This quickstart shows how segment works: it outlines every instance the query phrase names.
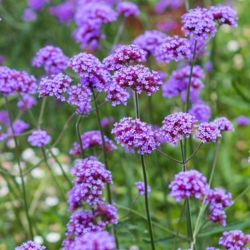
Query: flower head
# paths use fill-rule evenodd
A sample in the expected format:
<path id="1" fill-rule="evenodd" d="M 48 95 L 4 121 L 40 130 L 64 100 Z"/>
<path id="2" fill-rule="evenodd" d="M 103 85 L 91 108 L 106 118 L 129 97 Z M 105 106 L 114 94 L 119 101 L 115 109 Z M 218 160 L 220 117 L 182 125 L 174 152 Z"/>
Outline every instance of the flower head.
<path id="1" fill-rule="evenodd" d="M 239 116 L 236 121 L 238 125 L 238 126 L 242 127 L 246 127 L 250 125 L 250 119 L 248 117 L 244 116 Z"/>
<path id="2" fill-rule="evenodd" d="M 145 186 L 143 182 L 136 182 L 136 187 L 138 191 L 140 196 L 144 196 L 145 194 Z M 147 188 L 147 193 L 151 193 L 151 188 L 149 185 Z"/>
<path id="3" fill-rule="evenodd" d="M 138 7 L 135 3 L 129 2 L 120 2 L 119 4 L 118 2 L 117 10 L 119 15 L 122 16 L 127 17 L 125 18 L 130 17 L 136 17 L 140 15 L 140 11 Z"/>
<path id="4" fill-rule="evenodd" d="M 182 140 L 186 137 L 189 137 L 192 133 L 193 132 L 196 121 L 195 117 L 190 114 L 186 113 L 179 112 L 167 116 L 163 121 L 163 124 L 162 129 L 163 135 L 168 143 L 176 144 L 178 141 Z"/>
<path id="5" fill-rule="evenodd" d="M 175 198 L 177 202 L 179 202 L 184 199 L 188 198 L 193 197 L 200 200 L 203 198 L 206 193 L 208 187 L 206 177 L 205 177 L 199 172 L 195 170 L 188 170 L 190 171 L 181 172 L 176 175 L 174 179 L 168 187 L 172 190 L 171 191 L 170 195 Z"/>
<path id="6" fill-rule="evenodd" d="M 205 122 L 200 124 L 197 131 L 196 132 L 196 138 L 202 142 L 203 143 L 214 142 L 218 141 L 216 140 L 221 137 L 221 133 L 217 125 L 213 122 L 207 123 L 209 122 Z"/>
<path id="7" fill-rule="evenodd" d="M 226 131 L 234 131 L 234 128 L 232 123 L 225 117 L 221 117 L 216 119 L 215 118 L 214 122 L 217 126 L 218 128 L 221 132 Z"/>
<path id="8" fill-rule="evenodd" d="M 189 113 L 193 115 L 197 120 L 197 121 L 202 122 L 208 122 L 211 117 L 211 110 L 210 106 L 203 103 L 197 103 L 196 105 L 195 103 L 189 111 Z"/>
<path id="9" fill-rule="evenodd" d="M 13 131 L 15 136 L 19 136 L 23 133 L 30 127 L 29 124 L 28 124 L 25 122 L 21 120 L 16 120 L 13 124 L 13 130 L 12 132 L 12 128 L 9 128 L 8 130 L 10 135 L 11 134 L 12 134 Z"/>
<path id="10" fill-rule="evenodd" d="M 37 104 L 37 102 L 35 98 L 36 97 L 34 97 L 30 95 L 23 95 L 20 100 L 19 100 L 17 105 L 20 110 L 24 112 L 25 111 L 30 109 Z"/>
<path id="11" fill-rule="evenodd" d="M 45 6 L 50 0 L 28 0 L 28 6 L 32 9 L 36 11 L 38 11 L 42 10 Z"/>
<path id="12" fill-rule="evenodd" d="M 50 14 L 54 16 L 62 23 L 67 23 L 71 21 L 73 19 L 75 11 L 75 5 L 73 1 L 67 1 L 52 7 L 49 10 Z"/>
<path id="13" fill-rule="evenodd" d="M 49 144 L 51 140 L 51 136 L 46 132 L 48 131 L 42 130 L 35 130 L 37 131 L 33 131 L 31 135 L 28 137 L 28 141 L 32 146 L 41 148 Z"/>
<path id="14" fill-rule="evenodd" d="M 24 243 L 20 246 L 15 248 L 15 250 L 44 250 L 47 249 L 43 246 L 39 245 L 39 244 L 32 241 L 28 241 Z"/>

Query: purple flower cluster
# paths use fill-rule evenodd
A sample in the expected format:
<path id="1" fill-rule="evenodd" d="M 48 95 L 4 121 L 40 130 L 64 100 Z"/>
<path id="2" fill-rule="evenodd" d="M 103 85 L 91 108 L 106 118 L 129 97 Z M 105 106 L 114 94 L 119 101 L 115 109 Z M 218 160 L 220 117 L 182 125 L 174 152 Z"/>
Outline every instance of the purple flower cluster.
<path id="1" fill-rule="evenodd" d="M 250 119 L 248 117 L 244 116 L 239 116 L 236 121 L 238 125 L 238 126 L 242 127 L 246 127 L 250 125 Z"/>
<path id="2" fill-rule="evenodd" d="M 56 74 L 60 73 L 64 71 L 68 68 L 69 64 L 69 57 L 65 56 L 63 52 L 60 48 L 49 45 L 45 47 L 44 47 L 39 50 L 38 51 L 33 59 L 32 64 L 34 67 L 39 68 L 43 67 L 46 73 L 50 75 L 52 74 Z"/>
<path id="3" fill-rule="evenodd" d="M 193 132 L 196 121 L 195 117 L 190 114 L 186 113 L 179 112 L 167 116 L 163 121 L 163 125 L 161 129 L 164 136 L 167 142 L 173 144 L 177 144 L 178 142 L 179 141 L 184 139 L 185 137 L 189 137 Z"/>
<path id="4" fill-rule="evenodd" d="M 66 99 L 63 95 L 68 89 L 69 88 L 72 81 L 72 79 L 68 76 L 61 73 L 47 77 L 43 77 L 40 82 L 38 90 L 40 97 L 52 96 L 61 101 L 65 101 Z"/>
<path id="5" fill-rule="evenodd" d="M 155 11 L 159 14 L 165 13 L 164 12 L 168 9 L 175 10 L 179 8 L 183 5 L 184 1 L 182 0 L 174 0 L 176 1 L 168 0 L 160 0 L 155 7 Z"/>
<path id="6" fill-rule="evenodd" d="M 242 231 L 238 230 L 231 230 L 233 231 L 228 231 L 224 232 L 222 236 L 219 241 L 219 245 L 223 246 L 225 249 L 230 250 L 247 250 L 246 246 L 249 242 L 250 244 L 250 235 L 248 234 L 244 234 Z"/>
<path id="7" fill-rule="evenodd" d="M 190 74 L 191 70 L 190 71 L 190 66 L 185 66 L 185 67 L 175 70 L 172 74 L 170 78 L 167 83 L 163 85 L 163 96 L 167 98 L 172 98 L 177 96 L 181 96 L 183 102 L 186 102 L 186 97 L 189 81 Z M 192 74 L 190 91 L 191 93 L 191 100 L 194 104 L 200 101 L 200 97 L 199 96 L 201 91 L 204 87 L 203 81 L 205 77 L 203 69 L 200 66 L 196 65 L 193 68 L 193 72 Z"/>
<path id="8" fill-rule="evenodd" d="M 93 130 L 94 131 L 89 131 L 81 135 L 82 146 L 83 148 L 81 149 L 86 150 L 95 147 L 102 147 L 102 140 L 101 133 L 102 132 Z M 116 151 L 116 145 L 112 142 L 114 141 L 110 140 L 107 136 L 104 136 L 105 144 L 105 151 L 109 153 L 114 151 L 115 149 Z M 70 151 L 70 154 L 77 156 L 79 156 L 81 155 L 81 151 L 80 144 L 78 143 L 74 143 L 73 147 Z"/>
<path id="9" fill-rule="evenodd" d="M 130 152 L 135 150 L 136 151 L 141 155 L 150 154 L 159 147 L 160 143 L 158 138 L 157 137 L 157 133 L 152 126 L 146 123 L 141 121 L 138 119 L 133 119 L 129 117 L 120 120 L 120 122 L 114 124 L 114 128 L 112 129 L 111 133 L 115 135 L 115 138 L 118 144 L 119 144 L 123 147 Z"/>
<path id="10" fill-rule="evenodd" d="M 234 128 L 232 123 L 225 117 L 221 117 L 216 119 L 215 118 L 214 122 L 217 126 L 218 128 L 221 132 L 226 131 L 234 131 Z"/>
<path id="11" fill-rule="evenodd" d="M 225 190 L 218 188 L 214 189 L 210 189 L 207 194 L 206 197 L 206 201 L 209 205 L 209 209 L 210 213 L 209 217 L 211 221 L 221 224 L 222 226 L 226 226 L 226 214 L 224 210 L 226 208 L 232 205 L 233 203 L 232 199 L 232 195 L 230 193 L 226 193 Z"/>
<path id="12" fill-rule="evenodd" d="M 202 39 L 206 40 L 216 35 L 217 30 L 213 15 L 209 9 L 203 8 L 197 7 L 199 8 L 192 9 L 182 16 L 183 30 L 187 36 L 191 36 L 194 39 Z"/>
<path id="13" fill-rule="evenodd" d="M 140 15 L 140 11 L 138 7 L 135 3 L 129 2 L 120 2 L 117 7 L 117 11 L 120 16 L 123 16 L 127 18 L 128 17 L 138 17 Z"/>
<path id="14" fill-rule="evenodd" d="M 143 182 L 136 182 L 136 187 L 138 191 L 140 196 L 144 196 L 145 194 L 145 186 Z M 148 194 L 151 193 L 151 188 L 149 185 L 147 188 L 147 192 Z"/>
<path id="15" fill-rule="evenodd" d="M 120 70 L 116 71 L 113 77 L 113 84 L 118 85 L 123 88 L 130 88 L 132 89 L 139 94 L 141 94 L 144 90 L 148 96 L 150 96 L 157 91 L 162 84 L 161 78 L 159 73 L 155 71 L 152 71 L 148 68 L 142 65 L 137 65 L 133 66 L 130 66 L 121 68 Z"/>
<path id="16" fill-rule="evenodd" d="M 39 245 L 39 244 L 32 241 L 28 241 L 24 243 L 20 246 L 15 248 L 15 250 L 45 250 L 47 249 L 43 246 Z"/>
<path id="17" fill-rule="evenodd" d="M 0 111 L 0 124 L 4 124 L 4 125 L 8 126 L 10 122 L 9 116 L 7 111 L 2 111 L 4 110 Z"/>
<path id="18" fill-rule="evenodd" d="M 188 198 L 193 197 L 199 200 L 202 200 L 206 193 L 208 188 L 206 177 L 205 177 L 199 172 L 195 170 L 188 170 L 190 171 L 181 172 L 176 175 L 174 179 L 168 187 L 172 190 L 171 191 L 170 195 L 175 198 L 177 202 L 179 202 L 184 199 Z"/>
<path id="19" fill-rule="evenodd" d="M 49 144 L 51 140 L 51 136 L 46 132 L 48 131 L 42 130 L 35 130 L 37 131 L 33 131 L 31 135 L 28 138 L 28 140 L 29 144 L 35 147 L 37 147 L 41 148 Z"/>
<path id="20" fill-rule="evenodd" d="M 190 114 L 194 116 L 197 120 L 197 121 L 202 122 L 208 122 L 210 120 L 211 116 L 211 110 L 210 106 L 203 103 L 197 103 L 196 105 L 195 103 L 189 111 Z"/>
<path id="21" fill-rule="evenodd" d="M 0 93 L 6 96 L 11 95 L 16 93 L 25 94 L 33 94 L 36 92 L 37 84 L 35 77 L 31 75 L 24 71 L 18 71 L 14 69 L 11 69 L 5 66 L 0 66 Z"/>
<path id="22" fill-rule="evenodd" d="M 13 134 L 12 132 L 14 132 L 15 137 L 16 136 L 19 136 L 23 134 L 28 128 L 29 130 L 30 125 L 25 122 L 21 120 L 16 120 L 13 124 L 13 131 L 12 130 L 12 128 L 9 128 L 8 133 L 12 135 Z"/>
<path id="23" fill-rule="evenodd" d="M 36 11 L 41 11 L 50 0 L 28 0 L 28 4 L 29 8 L 30 8 Z"/>
<path id="24" fill-rule="evenodd" d="M 219 25 L 227 24 L 231 26 L 232 27 L 237 27 L 237 21 L 238 19 L 236 11 L 231 8 L 230 6 L 225 6 L 219 5 L 217 6 L 212 6 L 210 9 L 211 12 L 213 16 L 214 20 L 214 21 L 218 22 Z"/>
<path id="25" fill-rule="evenodd" d="M 108 128 L 114 124 L 114 118 L 112 117 L 104 117 L 101 121 L 101 125 L 104 129 Z"/>
<path id="26" fill-rule="evenodd" d="M 207 123 L 209 122 L 205 122 L 200 124 L 196 132 L 196 139 L 200 140 L 203 143 L 216 142 L 218 138 L 219 138 L 221 137 L 221 133 L 217 125 L 213 122 Z"/>
<path id="27" fill-rule="evenodd" d="M 103 64 L 94 56 L 90 54 L 86 53 L 80 53 L 72 58 L 71 60 L 70 67 L 78 74 L 81 79 L 81 83 L 88 87 L 92 88 L 96 88 L 99 92 L 103 90 L 109 85 L 111 81 L 111 77 L 109 73 L 105 68 Z"/>
<path id="28" fill-rule="evenodd" d="M 146 51 L 148 56 L 153 55 L 153 57 L 156 53 L 156 50 L 162 43 L 166 38 L 167 37 L 166 34 L 156 30 L 151 30 L 153 31 L 147 31 L 143 34 L 137 37 L 134 41 L 134 43 L 142 49 Z"/>
<path id="29" fill-rule="evenodd" d="M 37 103 L 36 99 L 33 96 L 29 95 L 23 95 L 19 101 L 18 101 L 17 105 L 19 109 L 23 112 L 30 109 L 36 105 Z"/>
<path id="30" fill-rule="evenodd" d="M 178 62 L 183 60 L 187 60 L 191 58 L 191 51 L 190 42 L 188 39 L 179 37 L 177 36 L 172 36 L 174 37 L 167 36 L 161 44 L 156 49 L 155 54 L 156 58 L 159 63 L 171 63 L 169 62 L 174 61 Z"/>
<path id="31" fill-rule="evenodd" d="M 77 10 L 75 14 L 75 19 L 77 26 L 77 28 L 74 34 L 74 37 L 77 43 L 79 43 L 82 49 L 89 49 L 94 50 L 98 49 L 100 41 L 105 37 L 102 32 L 102 28 L 104 24 L 107 24 L 116 21 L 117 17 L 116 12 L 112 9 L 110 5 L 104 2 L 91 2 L 93 3 L 85 2 L 81 2 L 83 3 L 78 5 Z"/>
<path id="32" fill-rule="evenodd" d="M 125 65 L 137 63 L 141 63 L 146 61 L 146 52 L 142 49 L 140 48 L 136 45 L 121 45 L 116 48 L 112 54 L 107 57 L 103 60 L 103 63 L 108 70 L 110 71 L 114 71 L 118 70 Z"/>

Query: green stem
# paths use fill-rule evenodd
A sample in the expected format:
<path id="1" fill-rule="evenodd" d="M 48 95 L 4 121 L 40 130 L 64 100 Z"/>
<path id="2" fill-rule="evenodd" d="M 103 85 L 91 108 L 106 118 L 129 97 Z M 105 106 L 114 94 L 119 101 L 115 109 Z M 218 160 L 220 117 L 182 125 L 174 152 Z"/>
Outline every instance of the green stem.
<path id="1" fill-rule="evenodd" d="M 154 250 L 155 250 L 154 236 L 153 233 L 151 217 L 149 204 L 148 195 L 148 184 L 146 168 L 145 164 L 144 157 L 143 155 L 140 156 L 141 160 L 141 164 L 143 173 L 144 182 L 144 186 L 145 192 L 144 191 L 145 206 L 147 218 L 148 225 L 151 242 L 151 249 Z M 134 98 L 135 110 L 136 118 L 138 119 L 140 118 L 139 109 L 139 104 L 138 95 L 135 91 L 134 93 Z"/>
<path id="2" fill-rule="evenodd" d="M 102 148 L 104 164 L 106 169 L 109 170 L 108 160 L 106 150 L 105 140 L 104 133 L 101 123 L 101 119 L 98 105 L 97 101 L 96 94 L 93 88 L 91 88 L 94 100 L 96 115 L 99 128 L 101 135 L 102 144 Z M 112 194 L 110 184 L 107 184 L 107 195 L 109 204 L 112 204 Z M 117 249 L 119 249 L 119 243 L 116 228 L 117 227 L 113 226 L 113 232 L 115 237 L 116 245 Z"/>
<path id="3" fill-rule="evenodd" d="M 48 99 L 44 98 L 43 98 L 41 107 L 38 120 L 38 128 L 40 129 L 41 126 L 43 121 L 41 120 L 43 120 L 44 110 L 45 112 L 46 100 Z"/>
<path id="4" fill-rule="evenodd" d="M 26 189 L 25 185 L 24 178 L 21 165 L 18 151 L 17 146 L 18 148 L 17 138 L 16 138 L 14 129 L 13 124 L 12 117 L 9 106 L 8 98 L 6 97 L 5 96 L 5 101 L 6 107 L 8 114 L 10 122 L 10 126 L 12 134 L 12 136 L 14 140 L 14 148 L 17 161 L 18 168 L 19 174 L 21 181 L 22 194 L 23 198 L 23 202 L 25 210 L 25 214 L 27 219 L 29 230 L 29 235 L 30 239 L 34 239 L 33 238 L 32 221 L 30 217 L 29 212 L 27 200 L 26 193 Z"/>
<path id="5" fill-rule="evenodd" d="M 86 158 L 85 157 L 85 154 L 83 148 L 82 140 L 81 137 L 80 126 L 81 118 L 83 117 L 79 116 L 76 123 L 76 128 L 77 136 L 79 141 L 81 154 L 82 159 Z"/>

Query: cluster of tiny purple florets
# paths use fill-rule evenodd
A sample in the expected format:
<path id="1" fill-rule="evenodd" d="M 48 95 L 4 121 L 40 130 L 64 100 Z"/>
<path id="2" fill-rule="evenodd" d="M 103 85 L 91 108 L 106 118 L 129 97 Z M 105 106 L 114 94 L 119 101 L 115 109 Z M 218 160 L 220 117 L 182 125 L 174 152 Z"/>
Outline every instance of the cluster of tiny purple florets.
<path id="1" fill-rule="evenodd" d="M 28 138 L 28 140 L 29 144 L 35 147 L 37 147 L 41 148 L 49 144 L 51 140 L 51 136 L 49 135 L 47 131 L 43 130 L 35 130 L 37 131 L 33 131 L 31 135 Z"/>
<path id="2" fill-rule="evenodd" d="M 47 249 L 43 246 L 39 245 L 39 244 L 32 241 L 28 241 L 24 243 L 20 246 L 15 248 L 15 250 L 45 250 Z"/>
<path id="3" fill-rule="evenodd" d="M 195 103 L 189 111 L 189 113 L 195 117 L 199 122 L 208 122 L 210 120 L 211 116 L 211 109 L 209 105 L 202 103 L 197 103 L 196 105 Z"/>
<path id="4" fill-rule="evenodd" d="M 140 15 L 140 11 L 138 7 L 135 3 L 129 2 L 120 2 L 117 7 L 117 11 L 120 16 L 123 16 L 127 18 L 128 17 L 138 17 Z"/>
<path id="5" fill-rule="evenodd" d="M 145 188 L 144 182 L 136 182 L 136 187 L 140 196 L 144 196 L 145 194 L 146 189 Z M 151 187 L 149 186 L 147 186 L 147 194 L 151 193 Z"/>
<path id="6" fill-rule="evenodd" d="M 157 137 L 156 132 L 152 126 L 146 123 L 141 121 L 138 119 L 133 119 L 129 117 L 128 117 L 121 119 L 120 122 L 114 124 L 114 127 L 111 132 L 114 135 L 117 142 L 119 144 L 127 150 L 131 152 L 136 151 L 140 154 L 142 155 L 146 154 L 150 154 L 160 146 L 160 143 Z"/>
<path id="7" fill-rule="evenodd" d="M 196 139 L 200 140 L 203 143 L 215 142 L 221 137 L 221 133 L 217 125 L 213 122 L 205 122 L 200 124 L 196 132 Z"/>
<path id="8" fill-rule="evenodd" d="M 27 110 L 29 110 L 37 104 L 37 102 L 36 98 L 30 95 L 25 94 L 27 95 L 22 95 L 20 99 L 17 104 L 17 107 L 23 112 Z"/>
<path id="9" fill-rule="evenodd" d="M 221 132 L 226 131 L 234 131 L 234 128 L 232 123 L 225 117 L 221 117 L 216 119 L 215 118 L 214 122 L 217 126 L 218 128 Z"/>

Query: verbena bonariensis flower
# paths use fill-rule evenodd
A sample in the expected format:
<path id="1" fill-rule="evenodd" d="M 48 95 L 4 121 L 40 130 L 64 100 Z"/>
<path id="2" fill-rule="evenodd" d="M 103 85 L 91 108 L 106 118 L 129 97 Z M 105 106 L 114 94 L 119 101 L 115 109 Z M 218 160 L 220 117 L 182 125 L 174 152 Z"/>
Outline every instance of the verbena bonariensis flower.
<path id="1" fill-rule="evenodd" d="M 113 83 L 118 85 L 123 88 L 130 88 L 132 89 L 139 94 L 141 94 L 144 90 L 148 96 L 150 96 L 154 93 L 158 91 L 159 88 L 162 84 L 161 78 L 159 73 L 155 71 L 152 71 L 148 68 L 142 65 L 136 65 L 134 66 L 130 66 L 121 68 L 120 70 L 116 71 L 113 77 Z"/>
<path id="2" fill-rule="evenodd" d="M 93 22 L 91 21 L 97 22 L 101 25 L 113 22 L 117 20 L 117 14 L 109 5 L 104 2 L 100 2 L 96 3 L 95 2 L 91 3 L 86 3 L 80 4 L 75 15 L 75 20 L 78 26 L 80 26 L 86 23 L 87 22 Z"/>
<path id="3" fill-rule="evenodd" d="M 217 30 L 215 21 L 211 11 L 205 8 L 203 8 L 197 7 L 199 8 L 192 9 L 182 16 L 183 30 L 187 36 L 191 36 L 194 39 L 199 39 L 201 38 L 206 40 L 216 35 Z"/>
<path id="4" fill-rule="evenodd" d="M 212 6 L 210 9 L 210 10 L 212 13 L 214 20 L 220 25 L 227 24 L 231 26 L 232 27 L 237 27 L 237 21 L 238 19 L 236 11 L 229 6 L 217 5 L 219 6 Z"/>
<path id="5" fill-rule="evenodd" d="M 82 183 L 88 183 L 94 185 L 98 185 L 102 182 L 111 184 L 112 182 L 112 176 L 110 171 L 106 169 L 105 168 L 104 164 L 100 162 L 96 159 L 97 158 L 92 156 L 80 161 L 76 162 L 72 170 L 72 175 L 76 177 L 75 181 L 73 181 L 77 184 Z"/>
<path id="6" fill-rule="evenodd" d="M 8 134 L 3 132 L 2 130 L 2 126 L 0 126 L 0 142 L 1 142 L 8 138 Z"/>
<path id="7" fill-rule="evenodd" d="M 185 102 L 186 100 L 186 95 L 188 87 L 190 74 L 191 71 L 190 66 L 185 66 L 181 68 L 174 71 L 173 72 L 170 78 L 165 85 L 164 83 L 163 86 L 163 96 L 167 98 L 172 98 L 177 96 L 181 96 L 183 101 Z M 196 94 L 199 96 L 201 91 L 204 87 L 203 80 L 205 77 L 205 75 L 203 70 L 200 66 L 196 65 L 193 67 L 193 71 L 191 81 L 191 89 L 190 87 L 191 95 L 191 101 L 195 103 L 197 98 L 194 98 Z"/>
<path id="8" fill-rule="evenodd" d="M 36 130 L 34 131 L 33 131 L 31 135 L 28 138 L 28 140 L 29 144 L 35 147 L 37 147 L 41 148 L 49 144 L 51 140 L 51 136 L 49 135 L 47 131 L 43 130 Z"/>
<path id="9" fill-rule="evenodd" d="M 65 101 L 66 99 L 63 95 L 68 89 L 69 88 L 72 81 L 72 79 L 68 76 L 62 73 L 58 73 L 60 74 L 50 76 L 48 77 L 43 77 L 40 82 L 38 90 L 40 98 L 41 97 L 52 96 L 61 101 Z"/>
<path id="10" fill-rule="evenodd" d="M 163 122 L 162 123 L 162 130 L 161 128 L 164 137 L 165 137 L 167 142 L 172 144 L 176 144 L 179 142 L 178 141 L 182 140 L 186 137 L 190 137 L 194 130 L 195 125 L 197 121 L 196 121 L 195 117 L 190 114 L 181 112 L 171 114 L 164 118 Z"/>
<path id="11" fill-rule="evenodd" d="M 22 18 L 23 21 L 28 22 L 33 22 L 37 20 L 37 14 L 34 10 L 30 8 L 26 8 L 24 11 Z"/>
<path id="12" fill-rule="evenodd" d="M 115 250 L 116 248 L 116 246 L 114 238 L 112 235 L 105 231 L 101 231 L 103 232 L 91 232 L 87 233 L 80 237 L 76 238 L 73 244 L 70 249 L 63 249 L 66 250 Z"/>
<path id="13" fill-rule="evenodd" d="M 120 16 L 123 16 L 127 18 L 128 17 L 138 17 L 140 15 L 140 11 L 138 7 L 135 3 L 129 2 L 120 2 L 117 7 L 117 11 Z"/>
<path id="14" fill-rule="evenodd" d="M 133 45 L 122 45 L 117 47 L 112 53 L 112 54 L 107 57 L 103 60 L 103 63 L 108 70 L 113 71 L 119 70 L 121 67 L 136 63 L 141 63 L 146 61 L 146 52 L 142 49 L 136 45 L 132 44 Z"/>
<path id="15" fill-rule="evenodd" d="M 239 116 L 236 121 L 238 125 L 238 126 L 242 127 L 246 127 L 250 125 L 250 119 L 248 117 L 244 116 Z"/>
<path id="16" fill-rule="evenodd" d="M 25 111 L 30 109 L 36 105 L 37 103 L 36 98 L 30 95 L 23 95 L 19 101 L 18 101 L 17 105 L 20 110 L 24 112 Z"/>
<path id="17" fill-rule="evenodd" d="M 95 147 L 102 147 L 102 139 L 100 131 L 92 130 L 94 131 L 89 131 L 81 135 L 83 150 L 86 150 Z M 105 151 L 109 153 L 113 152 L 117 148 L 113 141 L 111 140 L 106 136 L 104 136 L 105 144 Z M 70 154 L 77 156 L 79 156 L 81 155 L 81 151 L 80 144 L 78 143 L 74 143 L 73 147 L 70 151 Z"/>
<path id="18" fill-rule="evenodd" d="M 167 37 L 166 34 L 156 30 L 150 30 L 152 31 L 147 31 L 143 34 L 137 37 L 134 41 L 134 43 L 142 49 L 146 51 L 148 56 L 153 55 L 155 55 L 155 51 L 166 38 Z"/>
<path id="19" fill-rule="evenodd" d="M 107 101 L 111 101 L 112 105 L 113 106 L 124 105 L 126 106 L 128 101 L 130 97 L 130 95 L 128 91 L 124 88 L 120 87 L 120 86 L 114 83 L 111 83 L 106 89 L 106 95 L 107 93 L 106 99 Z"/>
<path id="20" fill-rule="evenodd" d="M 169 62 L 174 61 L 178 62 L 183 60 L 187 60 L 191 58 L 191 55 L 190 42 L 188 39 L 179 37 L 177 36 L 172 36 L 174 37 L 167 36 L 163 42 L 156 48 L 155 53 L 156 58 L 159 63 L 171 63 Z"/>
<path id="21" fill-rule="evenodd" d="M 106 37 L 105 36 L 102 32 L 101 25 L 97 22 L 91 21 L 93 22 L 87 22 L 83 24 L 74 31 L 73 36 L 73 37 L 77 43 L 79 43 L 81 48 L 83 49 L 96 50 L 99 48 L 100 41 L 104 39 Z"/>
<path id="22" fill-rule="evenodd" d="M 114 124 L 114 117 L 104 117 L 101 121 L 101 126 L 106 129 L 107 128 L 108 128 L 112 125 Z"/>
<path id="23" fill-rule="evenodd" d="M 197 103 L 196 105 L 195 103 L 189 111 L 189 113 L 193 115 L 197 120 L 197 121 L 202 122 L 208 122 L 211 117 L 211 109 L 209 105 L 202 103 Z"/>
<path id="24" fill-rule="evenodd" d="M 39 50 L 38 51 L 33 59 L 32 64 L 35 67 L 39 68 L 43 67 L 46 73 L 50 75 L 51 74 L 56 74 L 60 73 L 64 71 L 68 68 L 69 64 L 69 57 L 65 56 L 63 52 L 60 48 L 49 45 L 44 47 Z"/>
<path id="25" fill-rule="evenodd" d="M 15 136 L 19 136 L 23 133 L 30 127 L 29 124 L 28 124 L 21 120 L 16 120 L 13 124 L 13 130 L 15 131 L 12 131 L 12 129 L 10 126 L 8 130 L 9 134 L 13 135 L 11 134 L 14 134 L 11 132 L 15 132 L 14 133 Z"/>
<path id="26" fill-rule="evenodd" d="M 82 115 L 86 115 L 90 113 L 92 108 L 91 105 L 91 96 L 92 94 L 88 87 L 83 86 L 82 84 L 78 84 L 78 85 L 71 86 L 68 90 L 68 97 L 67 102 L 71 105 L 75 106 L 77 109 L 77 113 L 81 114 Z"/>
<path id="27" fill-rule="evenodd" d="M 155 11 L 159 14 L 165 13 L 164 12 L 168 9 L 170 9 L 175 10 L 179 8 L 183 5 L 183 0 L 174 0 L 176 1 L 168 0 L 161 0 L 156 4 L 155 9 Z"/>
<path id="28" fill-rule="evenodd" d="M 39 11 L 43 9 L 47 3 L 49 3 L 50 0 L 28 0 L 28 6 L 32 9 L 36 11 Z"/>
<path id="29" fill-rule="evenodd" d="M 109 85 L 111 81 L 111 77 L 108 71 L 105 69 L 103 64 L 94 56 L 90 54 L 86 53 L 81 53 L 71 58 L 71 68 L 78 74 L 81 79 L 81 83 L 88 87 L 95 88 L 100 92 L 101 91 L 107 86 Z"/>
<path id="30" fill-rule="evenodd" d="M 136 182 L 136 187 L 138 191 L 140 196 L 144 196 L 145 194 L 145 186 L 143 182 Z M 147 193 L 151 193 L 151 188 L 149 185 L 147 188 Z"/>
<path id="31" fill-rule="evenodd" d="M 216 223 L 218 223 L 222 225 L 222 226 L 226 226 L 226 214 L 224 210 L 226 208 L 232 205 L 233 203 L 232 199 L 232 195 L 230 193 L 226 193 L 225 190 L 218 188 L 214 189 L 210 189 L 207 194 L 206 201 L 207 204 L 209 204 L 210 215 L 209 216 L 210 220 Z"/>
<path id="32" fill-rule="evenodd" d="M 200 124 L 196 132 L 196 133 L 195 137 L 203 143 L 216 142 L 218 138 L 222 137 L 221 136 L 221 133 L 217 125 L 213 122 L 207 123 L 209 122 L 205 122 Z"/>
<path id="33" fill-rule="evenodd" d="M 128 117 L 121 119 L 120 122 L 114 124 L 114 128 L 112 129 L 111 133 L 115 135 L 115 138 L 118 144 L 119 144 L 123 147 L 130 152 L 137 151 L 140 155 L 150 154 L 160 146 L 160 143 L 157 137 L 156 132 L 152 126 L 144 122 L 140 121 L 140 119 L 133 119 L 129 117 Z"/>
<path id="34" fill-rule="evenodd" d="M 176 175 L 174 179 L 168 187 L 172 190 L 171 191 L 170 195 L 175 198 L 177 202 L 179 202 L 184 199 L 191 197 L 193 197 L 197 199 L 202 200 L 207 191 L 208 187 L 207 181 L 205 176 L 204 176 L 199 172 L 195 170 L 191 170 L 187 171 L 181 172 Z"/>
<path id="35" fill-rule="evenodd" d="M 224 232 L 222 236 L 219 240 L 219 245 L 223 246 L 225 249 L 230 250 L 245 250 L 249 249 L 245 246 L 249 243 L 250 243 L 250 235 L 248 234 L 244 234 L 242 231 L 238 230 L 231 230 L 233 231 L 228 231 Z"/>
<path id="36" fill-rule="evenodd" d="M 4 110 L 0 111 L 0 124 L 5 124 L 3 125 L 8 126 L 10 122 L 9 116 L 7 111 L 2 111 Z"/>
<path id="37" fill-rule="evenodd" d="M 215 118 L 214 122 L 217 126 L 218 128 L 221 132 L 226 131 L 234 131 L 234 128 L 232 123 L 225 117 L 221 117 L 216 119 Z"/>
<path id="38" fill-rule="evenodd" d="M 43 246 L 39 245 L 40 244 L 33 242 L 35 241 L 28 241 L 24 243 L 20 246 L 15 248 L 15 250 L 44 250 L 47 249 Z"/>
<path id="39" fill-rule="evenodd" d="M 75 11 L 75 3 L 72 1 L 67 1 L 52 7 L 49 10 L 50 14 L 54 16 L 62 23 L 67 23 L 73 20 L 74 15 Z"/>

